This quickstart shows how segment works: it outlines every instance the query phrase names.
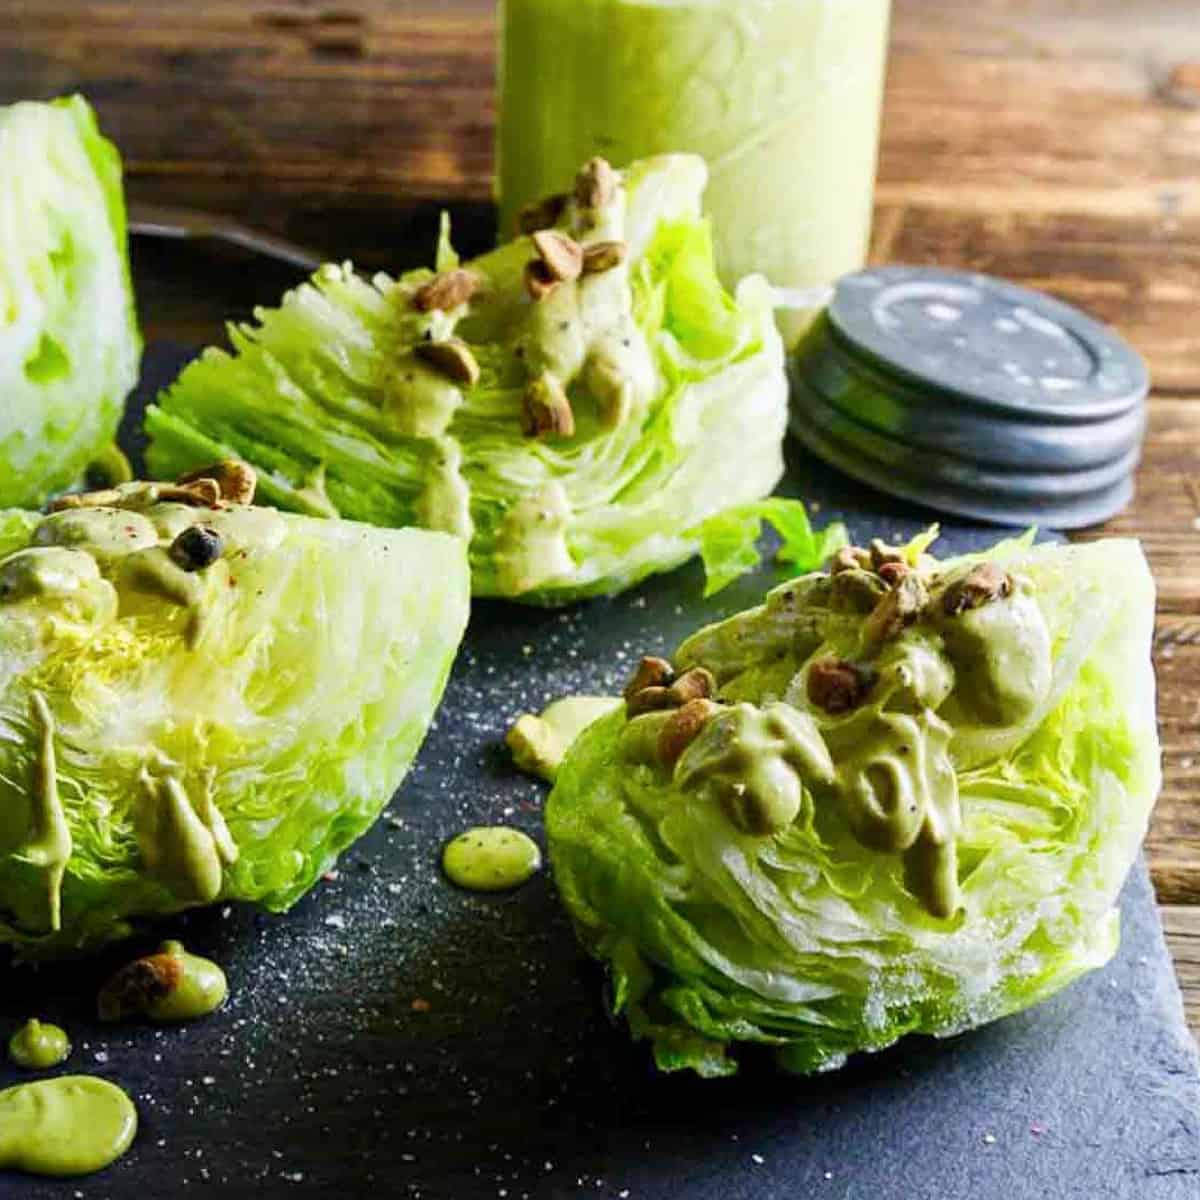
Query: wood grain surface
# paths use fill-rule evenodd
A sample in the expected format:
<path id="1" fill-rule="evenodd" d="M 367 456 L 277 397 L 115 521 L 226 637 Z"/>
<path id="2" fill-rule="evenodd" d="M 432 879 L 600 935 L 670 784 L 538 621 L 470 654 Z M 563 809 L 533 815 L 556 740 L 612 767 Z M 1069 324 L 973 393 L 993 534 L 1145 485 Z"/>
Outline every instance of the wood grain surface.
<path id="1" fill-rule="evenodd" d="M 1200 1029 L 1200 21 L 1192 0 L 896 0 L 873 253 L 876 261 L 934 262 L 998 273 L 1080 304 L 1120 329 L 1147 357 L 1155 383 L 1137 498 L 1128 511 L 1089 536 L 1132 533 L 1143 540 L 1160 588 L 1156 647 L 1165 783 L 1146 846 L 1194 1027 Z M 0 0 L 0 101 L 83 90 L 126 155 L 131 199 L 220 210 L 364 265 L 408 265 L 431 230 L 439 201 L 475 210 L 490 199 L 495 11 L 483 0 Z M 162 248 L 138 248 L 142 276 L 155 280 L 141 298 L 149 336 L 195 341 L 219 336 L 221 319 L 275 296 L 287 273 L 218 268 L 197 255 L 193 265 L 211 276 L 221 303 L 172 281 Z"/>

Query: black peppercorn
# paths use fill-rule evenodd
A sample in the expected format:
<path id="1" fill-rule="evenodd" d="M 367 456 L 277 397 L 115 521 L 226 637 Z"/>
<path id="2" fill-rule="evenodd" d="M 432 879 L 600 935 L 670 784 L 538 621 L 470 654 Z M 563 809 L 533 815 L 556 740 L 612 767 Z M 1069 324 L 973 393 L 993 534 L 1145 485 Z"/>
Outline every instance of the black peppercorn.
<path id="1" fill-rule="evenodd" d="M 224 545 L 224 540 L 220 533 L 210 527 L 198 525 L 185 528 L 174 540 L 169 550 L 170 559 L 184 571 L 193 572 L 206 568 L 222 556 Z"/>

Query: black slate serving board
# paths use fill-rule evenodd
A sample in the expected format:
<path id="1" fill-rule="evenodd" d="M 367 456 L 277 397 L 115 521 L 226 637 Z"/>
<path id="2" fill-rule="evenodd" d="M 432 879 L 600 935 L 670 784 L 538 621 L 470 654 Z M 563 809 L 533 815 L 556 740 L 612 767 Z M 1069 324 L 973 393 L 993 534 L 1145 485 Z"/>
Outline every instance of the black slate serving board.
<path id="1" fill-rule="evenodd" d="M 600 972 L 581 958 L 546 873 L 510 896 L 484 897 L 457 891 L 440 877 L 437 862 L 442 842 L 472 823 L 512 823 L 540 838 L 545 788 L 513 772 L 500 740 L 515 715 L 568 692 L 616 690 L 640 653 L 667 650 L 699 623 L 753 603 L 775 576 L 769 565 L 707 602 L 695 564 L 622 596 L 552 613 L 496 603 L 478 604 L 444 704 L 414 769 L 380 824 L 345 856 L 336 873 L 283 918 L 229 905 L 183 916 L 95 965 L 0 974 L 0 1034 L 34 1013 L 63 1022 L 76 1042 L 64 1071 L 89 1071 L 121 1083 L 137 1100 L 142 1128 L 130 1154 L 107 1172 L 80 1180 L 44 1181 L 0 1173 L 0 1198 L 373 1195 L 430 1199 L 611 1197 L 617 1200 L 900 1200 L 1016 1200 L 1063 1197 L 1193 1200 L 1200 1192 L 1200 1077 L 1144 866 L 1138 864 L 1122 896 L 1124 943 L 1115 962 L 1032 1011 L 946 1042 L 915 1038 L 834 1074 L 806 1080 L 777 1075 L 766 1060 L 749 1059 L 733 1081 L 656 1076 L 645 1053 L 603 1015 Z M 91 1016 L 97 984 L 110 967 L 169 933 L 223 962 L 231 979 L 231 1001 L 216 1017 L 181 1028 L 102 1027 Z M 783 490 L 817 499 L 817 521 L 844 517 L 856 538 L 910 536 L 930 518 L 869 491 L 796 454 Z M 182 352 L 158 346 L 148 353 L 141 402 L 176 372 Z M 998 532 L 945 523 L 943 553 L 985 544 Z M 0 1087 L 21 1078 L 3 1064 Z"/>

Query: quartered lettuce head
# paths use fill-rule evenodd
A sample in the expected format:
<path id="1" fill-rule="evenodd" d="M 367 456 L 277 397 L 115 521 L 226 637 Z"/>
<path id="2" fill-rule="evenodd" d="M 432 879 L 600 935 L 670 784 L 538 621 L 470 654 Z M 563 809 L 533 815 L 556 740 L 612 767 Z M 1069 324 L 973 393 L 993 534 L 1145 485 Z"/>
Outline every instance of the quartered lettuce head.
<path id="1" fill-rule="evenodd" d="M 740 1042 L 773 1046 L 783 1067 L 803 1072 L 835 1068 L 854 1051 L 881 1049 L 910 1031 L 947 1036 L 1032 1005 L 1111 958 L 1119 941 L 1116 898 L 1140 844 L 1160 780 L 1150 648 L 1154 586 L 1137 542 L 1114 540 L 1070 546 L 1003 543 L 987 555 L 936 562 L 918 544 L 906 550 L 840 551 L 830 575 L 807 575 L 769 592 L 765 604 L 696 633 L 667 661 L 645 659 L 621 709 L 584 731 L 561 765 L 545 818 L 557 885 L 585 946 L 611 970 L 614 1000 L 636 1036 L 651 1039 L 659 1066 L 717 1076 L 737 1069 L 730 1050 Z"/>
<path id="2" fill-rule="evenodd" d="M 15 510 L 0 512 L 0 940 L 28 959 L 74 953 L 128 934 L 131 921 L 221 899 L 248 899 L 274 911 L 288 908 L 375 819 L 405 776 L 438 703 L 467 618 L 470 585 L 464 543 L 444 534 L 307 518 L 215 498 L 212 478 L 181 487 L 131 484 L 46 516 Z M 238 467 L 219 483 L 224 492 L 245 475 Z"/>
<path id="3" fill-rule="evenodd" d="M 0 110 L 0 507 L 41 505 L 48 496 L 78 482 L 89 464 L 111 445 L 126 396 L 136 382 L 140 351 L 126 252 L 126 227 L 119 155 L 101 135 L 93 112 L 81 97 L 46 103 L 19 103 Z"/>
<path id="4" fill-rule="evenodd" d="M 251 325 L 231 328 L 232 354 L 210 348 L 147 414 L 150 468 L 163 478 L 222 455 L 236 455 L 259 468 L 263 498 L 282 507 L 392 526 L 418 525 L 468 536 L 474 593 L 548 604 L 621 590 L 698 552 L 706 519 L 769 494 L 781 473 L 787 387 L 766 281 L 750 278 L 730 297 L 714 271 L 710 230 L 699 211 L 707 171 L 699 157 L 675 155 L 638 162 L 619 175 L 597 159 L 582 171 L 573 194 L 552 198 L 528 222 L 535 232 L 461 266 L 443 230 L 435 276 L 430 270 L 364 281 L 350 267 L 326 266 Z"/>

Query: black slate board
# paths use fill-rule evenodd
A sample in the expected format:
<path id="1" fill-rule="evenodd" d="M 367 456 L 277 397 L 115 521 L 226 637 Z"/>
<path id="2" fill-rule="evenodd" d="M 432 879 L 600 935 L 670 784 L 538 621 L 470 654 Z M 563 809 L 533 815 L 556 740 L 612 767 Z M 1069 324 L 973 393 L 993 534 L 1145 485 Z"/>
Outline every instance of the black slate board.
<path id="1" fill-rule="evenodd" d="M 597 1197 L 637 1200 L 851 1200 L 1017 1200 L 1052 1197 L 1194 1200 L 1200 1187 L 1200 1076 L 1144 868 L 1139 863 L 1123 895 L 1124 938 L 1117 960 L 1037 1009 L 943 1043 L 917 1038 L 830 1075 L 806 1080 L 777 1075 L 766 1061 L 749 1060 L 738 1079 L 717 1082 L 654 1075 L 646 1055 L 602 1014 L 600 972 L 582 960 L 545 874 L 508 897 L 480 897 L 453 890 L 436 869 L 440 843 L 473 822 L 510 822 L 539 837 L 544 788 L 514 773 L 499 743 L 513 716 L 570 690 L 615 690 L 638 654 L 668 649 L 699 622 L 752 604 L 774 576 L 768 567 L 705 603 L 695 564 L 616 599 L 549 613 L 495 603 L 478 604 L 440 715 L 414 769 L 384 820 L 345 857 L 338 873 L 282 918 L 232 906 L 185 915 L 134 944 L 142 950 L 170 931 L 227 966 L 232 1000 L 217 1017 L 183 1028 L 104 1028 L 90 1018 L 97 981 L 134 946 L 86 968 L 5 971 L 0 996 L 0 1034 L 34 1012 L 66 1024 L 77 1044 L 65 1070 L 94 1072 L 129 1088 L 139 1106 L 142 1130 L 130 1154 L 106 1173 L 80 1180 L 42 1181 L 0 1173 L 0 1198 L 366 1195 L 444 1200 Z M 929 520 L 797 456 L 785 489 L 819 499 L 818 521 L 845 516 L 855 537 L 910 535 Z M 148 354 L 146 391 L 170 378 L 182 356 L 160 347 Z M 979 546 L 998 534 L 947 524 L 943 551 Z M 0 1087 L 20 1078 L 5 1064 Z"/>

